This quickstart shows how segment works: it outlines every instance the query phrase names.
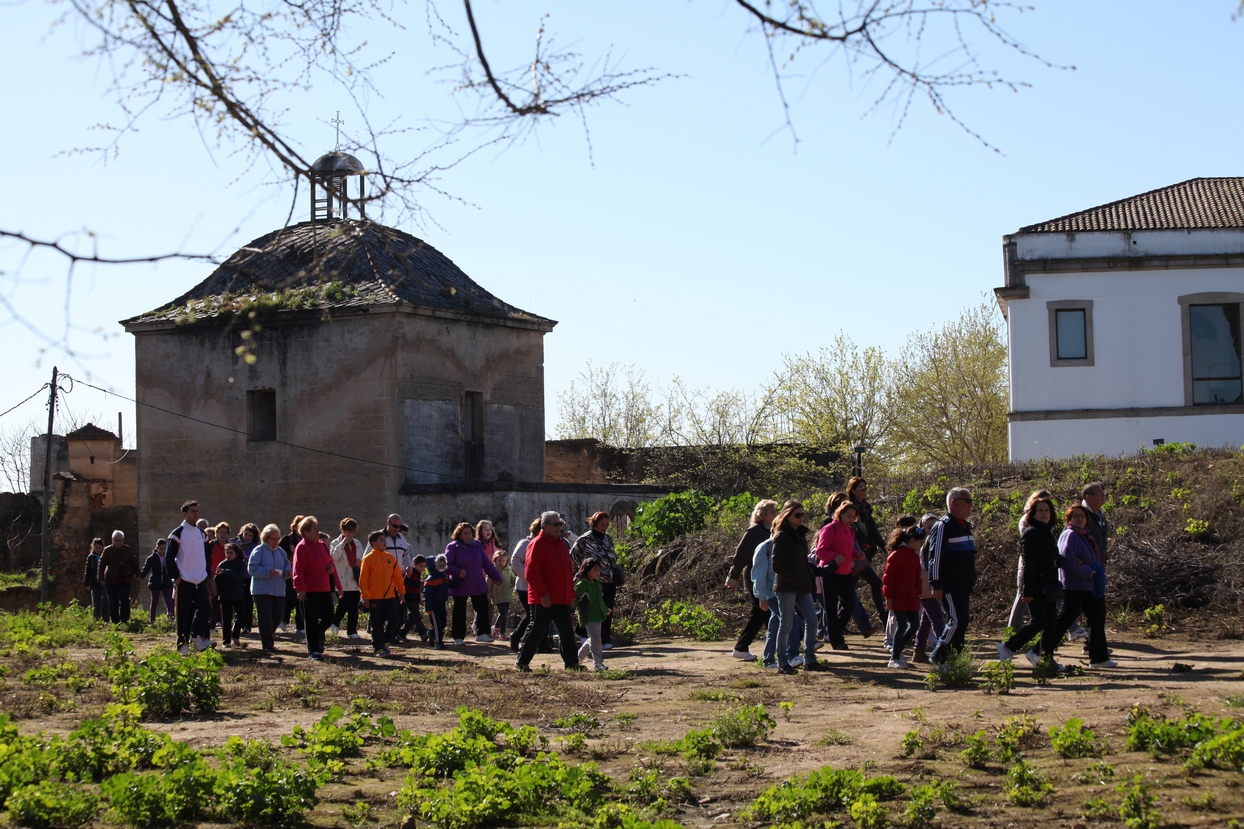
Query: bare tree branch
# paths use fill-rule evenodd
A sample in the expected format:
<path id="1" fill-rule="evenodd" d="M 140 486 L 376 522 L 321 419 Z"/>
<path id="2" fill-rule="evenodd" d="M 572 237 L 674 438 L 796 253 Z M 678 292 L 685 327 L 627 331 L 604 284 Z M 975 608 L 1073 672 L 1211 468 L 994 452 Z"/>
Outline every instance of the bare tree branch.
<path id="1" fill-rule="evenodd" d="M 221 260 L 212 254 L 197 254 L 181 252 L 174 252 L 133 257 L 106 257 L 99 255 L 97 249 L 89 254 L 81 254 L 64 247 L 61 239 L 51 240 L 35 239 L 22 232 L 0 229 L 0 238 L 13 239 L 32 248 L 42 248 L 52 250 L 68 259 L 72 263 L 89 263 L 114 265 L 151 263 L 176 259 L 217 263 Z M 93 248 L 97 247 L 94 234 L 87 232 L 93 243 Z"/>

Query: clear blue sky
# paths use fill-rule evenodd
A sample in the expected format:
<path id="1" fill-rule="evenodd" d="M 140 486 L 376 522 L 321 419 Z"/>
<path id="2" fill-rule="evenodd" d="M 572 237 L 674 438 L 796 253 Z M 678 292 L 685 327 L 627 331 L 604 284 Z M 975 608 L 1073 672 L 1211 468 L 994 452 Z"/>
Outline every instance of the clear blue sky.
<path id="1" fill-rule="evenodd" d="M 781 355 L 818 349 L 843 328 L 859 343 L 896 351 L 909 333 L 949 319 L 1002 281 L 1001 236 L 1027 224 L 1198 176 L 1244 175 L 1244 21 L 1232 22 L 1235 0 L 1038 2 L 1035 11 L 1003 19 L 1023 45 L 1075 71 L 1055 70 L 988 47 L 985 60 L 1033 86 L 1018 92 L 966 88 L 950 96 L 959 116 L 1003 151 L 995 154 L 919 101 L 893 138 L 894 112 L 866 113 L 877 90 L 854 80 L 841 61 L 797 63 L 789 87 L 798 148 L 786 133 L 761 42 L 730 0 L 596 2 L 485 0 L 476 10 L 499 65 L 519 63 L 544 11 L 562 42 L 590 55 L 611 47 L 626 67 L 654 66 L 679 76 L 589 111 L 592 165 L 582 127 L 568 118 L 505 150 L 487 149 L 442 175 L 439 185 L 469 205 L 428 194 L 429 222 L 402 226 L 442 250 L 485 288 L 512 304 L 561 322 L 546 339 L 547 431 L 554 429 L 556 396 L 586 364 L 635 363 L 657 385 L 678 374 L 694 386 L 753 386 L 781 364 Z M 0 226 L 47 238 L 86 228 L 97 234 L 102 253 L 117 256 L 179 250 L 228 252 L 286 222 L 292 193 L 188 122 L 154 110 L 108 160 L 71 151 L 111 140 L 93 125 L 123 118 L 106 93 L 107 64 L 77 56 L 89 39 L 78 24 L 49 29 L 58 7 L 27 1 L 2 10 L 0 69 L 6 79 Z M 78 267 L 68 292 L 65 260 L 0 242 L 0 291 L 22 320 L 1 309 L 0 346 L 7 362 L 0 412 L 45 383 L 52 365 L 129 396 L 134 388 L 133 345 L 116 321 L 164 304 L 208 275 L 210 265 Z M 445 83 L 425 71 L 451 57 L 429 45 L 421 2 L 414 0 L 408 30 L 367 32 L 374 53 L 395 52 L 376 77 L 382 94 L 366 102 L 373 121 L 402 117 L 407 127 L 453 114 Z M 331 114 L 355 121 L 348 99 L 324 85 L 285 101 L 307 157 L 332 148 Z M 79 388 L 67 401 L 69 409 L 133 421 L 132 404 Z M 428 139 L 415 131 L 390 150 L 418 154 Z M 61 339 L 68 311 L 72 356 L 40 341 Z M 47 414 L 33 401 L 0 423 Z M 459 6 L 444 0 L 441 8 L 461 30 Z"/>

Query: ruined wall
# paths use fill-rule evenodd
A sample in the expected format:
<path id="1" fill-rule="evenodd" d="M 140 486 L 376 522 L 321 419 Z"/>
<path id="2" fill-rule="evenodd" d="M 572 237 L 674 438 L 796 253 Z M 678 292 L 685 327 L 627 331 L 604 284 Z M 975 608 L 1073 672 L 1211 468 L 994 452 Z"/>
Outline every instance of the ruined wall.
<path id="1" fill-rule="evenodd" d="M 268 322 L 254 339 L 255 364 L 249 366 L 235 352 L 241 332 L 225 327 L 195 327 L 135 333 L 138 400 L 197 419 L 191 420 L 140 405 L 137 410 L 140 539 L 144 550 L 180 523 L 180 504 L 191 497 L 200 501 L 202 516 L 212 522 L 228 521 L 235 530 L 248 521 L 286 526 L 295 514 L 316 514 L 326 526 L 349 514 L 367 526 L 378 526 L 392 507 L 402 479 L 402 456 L 399 449 L 402 413 L 395 401 L 395 366 L 399 359 L 393 314 L 374 314 L 322 320 L 317 313 L 308 312 L 279 325 Z M 248 437 L 248 390 L 275 389 L 277 441 Z"/>
<path id="2" fill-rule="evenodd" d="M 544 431 L 543 330 L 512 325 L 485 324 L 427 315 L 402 316 L 402 355 L 398 376 L 398 397 L 405 402 L 406 482 L 456 485 L 468 481 L 544 481 Z M 468 393 L 478 393 L 483 414 L 474 423 Z"/>

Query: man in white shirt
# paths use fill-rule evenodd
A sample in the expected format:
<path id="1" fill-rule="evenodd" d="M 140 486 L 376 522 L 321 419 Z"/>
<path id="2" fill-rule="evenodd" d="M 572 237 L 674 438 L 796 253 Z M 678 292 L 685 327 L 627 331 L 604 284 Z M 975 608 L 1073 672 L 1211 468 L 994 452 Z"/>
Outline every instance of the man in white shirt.
<path id="1" fill-rule="evenodd" d="M 182 505 L 183 522 L 169 534 L 166 558 L 176 564 L 177 645 L 182 655 L 188 655 L 191 641 L 197 650 L 202 651 L 214 646 L 208 637 L 210 626 L 211 607 L 208 583 L 208 565 L 205 533 L 197 525 L 199 518 L 199 506 L 197 501 L 189 500 Z"/>
<path id="2" fill-rule="evenodd" d="M 410 578 L 413 567 L 413 552 L 407 539 L 402 531 L 405 526 L 399 514 L 390 514 L 387 520 L 385 530 L 385 539 L 386 551 L 393 555 L 402 571 L 404 578 Z M 404 632 L 408 627 L 407 615 L 409 611 L 406 603 L 398 604 L 398 635 L 394 641 L 403 644 L 407 643 Z"/>

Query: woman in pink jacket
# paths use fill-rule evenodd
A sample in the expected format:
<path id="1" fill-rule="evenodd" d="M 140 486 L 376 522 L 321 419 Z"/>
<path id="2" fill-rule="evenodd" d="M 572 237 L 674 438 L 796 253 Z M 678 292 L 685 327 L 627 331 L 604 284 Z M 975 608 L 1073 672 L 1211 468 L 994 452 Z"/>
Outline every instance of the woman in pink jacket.
<path id="1" fill-rule="evenodd" d="M 829 640 L 834 650 L 848 650 L 842 633 L 854 609 L 855 599 L 853 568 L 857 555 L 854 526 L 858 518 L 858 510 L 854 504 L 844 500 L 836 509 L 833 520 L 822 528 L 819 534 L 815 552 L 824 582 L 825 612 Z"/>
<path id="2" fill-rule="evenodd" d="M 307 516 L 298 524 L 298 531 L 302 538 L 294 549 L 292 564 L 292 580 L 297 599 L 302 607 L 305 622 L 306 644 L 310 658 L 314 660 L 321 659 L 324 649 L 325 634 L 331 622 L 332 608 L 331 593 L 334 589 L 339 599 L 344 594 L 327 544 L 320 536 L 317 519 L 313 516 Z"/>

